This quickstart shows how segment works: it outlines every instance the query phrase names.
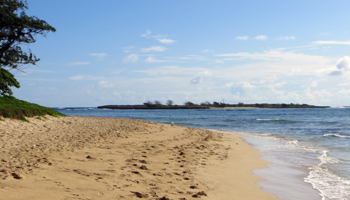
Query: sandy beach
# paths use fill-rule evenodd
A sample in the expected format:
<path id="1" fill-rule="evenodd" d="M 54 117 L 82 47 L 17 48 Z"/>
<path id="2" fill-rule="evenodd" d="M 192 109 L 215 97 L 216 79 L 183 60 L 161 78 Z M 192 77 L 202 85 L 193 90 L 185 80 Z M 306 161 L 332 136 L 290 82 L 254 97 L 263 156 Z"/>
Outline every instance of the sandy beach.
<path id="1" fill-rule="evenodd" d="M 273 195 L 263 192 L 255 182 L 264 180 L 253 175 L 250 170 L 265 167 L 267 162 L 257 158 L 261 155 L 241 139 L 239 135 L 228 133 L 162 124 L 130 119 L 114 118 L 82 117 L 61 117 L 57 118 L 48 116 L 43 120 L 31 118 L 30 123 L 8 119 L 0 122 L 0 199 L 153 199 L 218 199 L 222 200 L 239 199 L 257 199 L 262 200 L 277 199 Z"/>

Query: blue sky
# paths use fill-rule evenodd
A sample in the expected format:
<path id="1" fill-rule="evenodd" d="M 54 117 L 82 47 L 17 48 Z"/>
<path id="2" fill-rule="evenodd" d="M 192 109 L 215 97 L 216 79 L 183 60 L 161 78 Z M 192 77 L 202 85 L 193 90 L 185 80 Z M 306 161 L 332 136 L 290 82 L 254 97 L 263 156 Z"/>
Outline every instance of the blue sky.
<path id="1" fill-rule="evenodd" d="M 23 66 L 25 73 L 12 71 L 21 84 L 21 89 L 13 88 L 14 96 L 21 99 L 51 107 L 82 106 L 95 106 L 111 104 L 141 104 L 147 101 L 158 100 L 165 103 L 169 98 L 177 104 L 182 104 L 186 101 L 197 103 L 212 101 L 231 103 L 304 103 L 316 105 L 350 105 L 350 17 L 350 1 L 325 1 L 321 0 L 299 1 L 257 1 L 211 0 L 171 1 L 149 0 L 128 1 L 106 0 L 102 1 L 84 0 L 66 1 L 28 0 L 29 8 L 27 14 L 36 16 L 46 21 L 58 30 L 54 33 L 50 33 L 46 37 L 38 37 L 37 42 L 28 46 L 41 60 L 36 66 Z"/>

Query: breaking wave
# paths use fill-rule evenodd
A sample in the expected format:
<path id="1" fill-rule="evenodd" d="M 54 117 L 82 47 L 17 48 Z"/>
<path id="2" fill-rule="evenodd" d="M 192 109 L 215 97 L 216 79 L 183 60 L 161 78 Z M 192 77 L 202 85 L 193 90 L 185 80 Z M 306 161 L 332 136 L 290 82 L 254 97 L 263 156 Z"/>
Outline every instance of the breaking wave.
<path id="1" fill-rule="evenodd" d="M 328 137 L 326 136 L 331 137 L 337 137 L 346 138 L 350 138 L 350 136 L 342 135 L 338 133 L 334 133 L 336 134 L 325 134 L 322 136 Z"/>

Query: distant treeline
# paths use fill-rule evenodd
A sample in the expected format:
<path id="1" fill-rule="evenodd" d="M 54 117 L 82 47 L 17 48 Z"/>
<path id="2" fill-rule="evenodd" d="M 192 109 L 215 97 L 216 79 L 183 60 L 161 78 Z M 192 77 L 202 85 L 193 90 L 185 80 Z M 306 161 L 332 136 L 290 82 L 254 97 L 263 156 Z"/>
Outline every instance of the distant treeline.
<path id="1" fill-rule="evenodd" d="M 168 100 L 165 105 L 163 104 L 159 101 L 155 100 L 154 102 L 148 101 L 146 102 L 142 105 L 110 105 L 100 106 L 97 108 L 102 109 L 201 109 L 220 108 L 224 108 L 224 107 L 228 108 L 232 107 L 233 108 L 239 107 L 268 108 L 328 108 L 328 106 L 317 106 L 305 104 L 292 104 L 294 103 L 287 104 L 283 103 L 279 104 L 257 103 L 253 104 L 245 104 L 241 102 L 237 104 L 231 104 L 215 102 L 211 103 L 207 101 L 200 104 L 196 104 L 189 101 L 185 102 L 184 105 L 174 105 L 173 101 L 172 100 Z"/>
<path id="2" fill-rule="evenodd" d="M 260 104 L 258 103 L 254 104 L 230 104 L 227 106 L 224 107 L 249 107 L 266 108 L 329 108 L 329 106 L 317 106 L 305 104 L 292 104 L 294 103 L 287 104 L 283 103 L 279 104 L 274 104 L 262 103 Z"/>
<path id="3" fill-rule="evenodd" d="M 104 106 L 98 106 L 99 109 L 209 109 L 209 107 L 201 106 L 180 106 L 176 105 L 172 106 L 160 105 L 153 105 L 149 106 L 143 105 L 106 105 Z"/>

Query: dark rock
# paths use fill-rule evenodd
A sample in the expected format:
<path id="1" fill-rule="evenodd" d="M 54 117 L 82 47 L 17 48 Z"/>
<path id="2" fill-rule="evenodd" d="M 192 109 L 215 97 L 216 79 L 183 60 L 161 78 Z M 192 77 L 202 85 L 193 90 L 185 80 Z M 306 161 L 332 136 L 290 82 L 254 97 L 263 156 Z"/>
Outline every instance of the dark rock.
<path id="1" fill-rule="evenodd" d="M 143 165 L 139 168 L 143 170 L 148 170 L 148 168 L 144 165 Z"/>
<path id="2" fill-rule="evenodd" d="M 148 194 L 143 194 L 139 192 L 130 191 L 133 193 L 139 198 L 148 198 Z"/>
<path id="3" fill-rule="evenodd" d="M 22 179 L 22 177 L 21 177 L 17 174 L 15 173 L 10 174 L 14 177 L 12 178 L 18 179 Z"/>

